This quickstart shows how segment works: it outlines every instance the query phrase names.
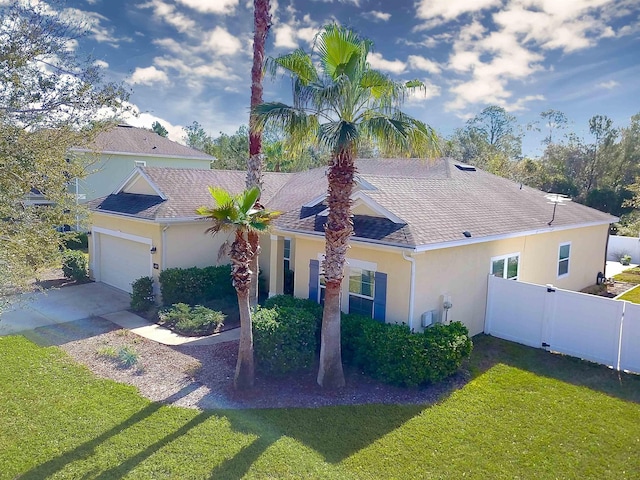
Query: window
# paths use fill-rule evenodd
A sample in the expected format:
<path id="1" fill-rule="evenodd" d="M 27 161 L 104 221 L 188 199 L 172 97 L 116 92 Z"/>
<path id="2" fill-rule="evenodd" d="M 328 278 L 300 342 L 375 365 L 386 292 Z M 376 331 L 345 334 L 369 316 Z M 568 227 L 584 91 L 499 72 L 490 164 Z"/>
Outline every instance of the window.
<path id="1" fill-rule="evenodd" d="M 284 243 L 284 251 L 283 255 L 284 263 L 284 271 L 286 272 L 289 270 L 291 270 L 290 266 L 291 252 L 291 239 L 289 239 L 285 238 Z"/>
<path id="2" fill-rule="evenodd" d="M 135 162 L 135 166 L 138 167 L 146 167 L 146 161 L 136 160 Z"/>
<path id="3" fill-rule="evenodd" d="M 519 253 L 517 253 L 491 258 L 491 274 L 500 278 L 515 280 L 518 280 L 519 272 Z"/>
<path id="4" fill-rule="evenodd" d="M 350 268 L 349 279 L 349 313 L 364 315 L 371 317 L 373 316 L 374 296 L 375 286 L 374 284 L 375 272 L 359 268 Z"/>
<path id="5" fill-rule="evenodd" d="M 560 245 L 559 249 L 558 264 L 558 277 L 563 277 L 569 275 L 569 267 L 570 247 L 570 243 L 565 243 Z"/>

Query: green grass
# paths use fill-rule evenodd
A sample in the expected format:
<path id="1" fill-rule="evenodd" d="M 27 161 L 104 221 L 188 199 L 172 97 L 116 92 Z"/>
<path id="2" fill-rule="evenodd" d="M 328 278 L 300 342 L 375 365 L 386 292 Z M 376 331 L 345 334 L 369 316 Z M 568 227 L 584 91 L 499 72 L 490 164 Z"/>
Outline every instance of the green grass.
<path id="1" fill-rule="evenodd" d="M 632 267 L 620 273 L 621 274 L 614 275 L 614 280 L 627 283 L 640 284 L 640 267 Z"/>
<path id="2" fill-rule="evenodd" d="M 133 387 L 98 379 L 55 347 L 41 348 L 21 337 L 0 337 L 0 479 L 87 478 L 193 479 L 272 478 L 366 479 L 451 478 L 576 478 L 613 479 L 638 478 L 640 462 L 640 377 L 620 374 L 604 367 L 482 336 L 475 339 L 476 346 L 468 367 L 473 379 L 462 388 L 445 396 L 434 406 L 372 406 L 199 412 L 150 402 L 140 397 Z"/>
<path id="3" fill-rule="evenodd" d="M 640 304 L 640 285 L 639 285 L 628 291 L 623 294 L 623 295 L 617 298 L 620 300 L 625 300 L 634 303 Z"/>

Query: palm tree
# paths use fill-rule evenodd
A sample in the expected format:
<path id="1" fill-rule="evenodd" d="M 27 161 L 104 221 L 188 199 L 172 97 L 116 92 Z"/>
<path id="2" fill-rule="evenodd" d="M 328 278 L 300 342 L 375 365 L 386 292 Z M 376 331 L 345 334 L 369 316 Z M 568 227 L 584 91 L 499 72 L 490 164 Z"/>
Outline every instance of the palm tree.
<path id="1" fill-rule="evenodd" d="M 280 103 L 264 103 L 253 110 L 263 125 L 270 122 L 280 125 L 287 133 L 292 144 L 302 146 L 311 140 L 326 147 L 332 152 L 329 162 L 327 199 L 329 213 L 325 227 L 325 258 L 323 266 L 326 283 L 318 383 L 325 388 L 337 388 L 344 385 L 340 345 L 340 292 L 346 253 L 353 226 L 350 216 L 351 197 L 355 171 L 354 161 L 360 145 L 372 140 L 395 151 L 409 151 L 419 155 L 431 155 L 437 152 L 437 138 L 432 128 L 402 112 L 400 107 L 407 93 L 425 86 L 419 81 L 404 83 L 396 82 L 380 72 L 370 68 L 366 58 L 373 44 L 344 27 L 333 24 L 324 27 L 316 38 L 312 52 L 308 54 L 301 49 L 267 61 L 267 67 L 273 75 L 282 70 L 292 78 L 293 90 L 293 106 Z"/>
<path id="2" fill-rule="evenodd" d="M 212 207 L 203 206 L 197 209 L 197 213 L 212 221 L 212 226 L 207 229 L 206 233 L 216 234 L 220 232 L 233 232 L 235 235 L 229 249 L 231 264 L 231 274 L 233 285 L 237 293 L 241 325 L 239 349 L 234 381 L 235 389 L 247 389 L 253 387 L 254 381 L 254 365 L 251 314 L 249 299 L 249 290 L 252 272 L 250 268 L 250 261 L 255 254 L 248 239 L 249 232 L 264 232 L 268 230 L 271 222 L 280 213 L 268 211 L 257 202 L 261 191 L 256 187 L 249 189 L 238 195 L 233 195 L 221 188 L 208 187 L 216 206 Z"/>
<path id="3" fill-rule="evenodd" d="M 254 0 L 254 27 L 253 60 L 251 75 L 252 80 L 250 105 L 252 109 L 262 103 L 262 94 L 263 90 L 262 81 L 263 75 L 265 43 L 270 25 L 269 0 Z M 262 146 L 262 138 L 261 131 L 252 113 L 249 120 L 249 158 L 247 164 L 246 188 L 258 187 L 262 189 L 262 177 L 263 163 L 261 154 Z M 258 233 L 250 232 L 249 238 L 254 254 L 251 260 L 252 277 L 250 291 L 250 302 L 251 306 L 257 305 L 258 295 L 258 258 L 260 249 Z"/>

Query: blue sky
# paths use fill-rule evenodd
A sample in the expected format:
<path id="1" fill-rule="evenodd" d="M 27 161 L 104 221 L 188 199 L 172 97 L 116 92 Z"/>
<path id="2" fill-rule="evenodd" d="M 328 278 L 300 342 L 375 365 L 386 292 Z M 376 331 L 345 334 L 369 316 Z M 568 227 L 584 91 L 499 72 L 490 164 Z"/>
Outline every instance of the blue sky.
<path id="1" fill-rule="evenodd" d="M 550 108 L 563 111 L 573 123 L 572 130 L 588 138 L 587 119 L 596 113 L 610 116 L 618 127 L 627 124 L 631 115 L 640 112 L 640 2 L 636 0 L 368 0 L 272 0 L 273 23 L 267 43 L 267 54 L 274 56 L 301 47 L 308 50 L 320 26 L 333 20 L 348 26 L 375 42 L 370 64 L 399 80 L 420 79 L 427 85 L 427 93 L 410 99 L 405 110 L 447 135 L 489 104 L 498 104 L 515 114 L 522 125 L 539 119 L 539 113 Z M 132 89 L 131 103 L 143 114 L 129 122 L 147 128 L 156 119 L 168 128 L 172 139 L 179 140 L 183 136 L 182 127 L 198 120 L 214 137 L 220 132 L 231 133 L 248 120 L 253 18 L 253 3 L 245 0 L 68 0 L 65 4 L 71 14 L 87 19 L 92 32 L 75 47 L 82 54 L 90 53 L 104 69 L 106 79 L 129 82 Z M 264 101 L 290 101 L 290 83 L 284 79 L 265 79 Z M 524 153 L 539 154 L 540 135 L 527 133 Z"/>

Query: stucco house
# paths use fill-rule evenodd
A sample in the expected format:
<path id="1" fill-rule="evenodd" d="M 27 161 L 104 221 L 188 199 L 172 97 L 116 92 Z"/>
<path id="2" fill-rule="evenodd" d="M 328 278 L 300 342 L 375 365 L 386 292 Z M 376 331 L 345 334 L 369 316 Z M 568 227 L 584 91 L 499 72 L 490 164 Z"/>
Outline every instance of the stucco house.
<path id="1" fill-rule="evenodd" d="M 70 186 L 81 203 L 108 195 L 113 192 L 123 179 L 137 166 L 145 166 L 208 169 L 214 157 L 163 137 L 149 130 L 122 123 L 97 135 L 93 143 L 85 147 L 73 147 L 71 153 L 85 157 L 89 164 L 86 178 L 75 180 Z"/>
<path id="2" fill-rule="evenodd" d="M 359 312 L 385 322 L 404 322 L 416 331 L 437 320 L 461 320 L 473 335 L 483 330 L 488 275 L 576 290 L 596 283 L 597 273 L 603 271 L 609 226 L 617 218 L 573 202 L 557 205 L 543 192 L 448 159 L 431 161 L 412 159 L 365 159 L 357 161 L 358 172 L 352 197 L 354 230 L 343 284 L 342 309 L 346 312 Z M 207 185 L 218 185 L 236 192 L 244 187 L 244 172 L 183 170 L 139 167 L 109 196 L 92 202 L 93 218 L 90 265 L 94 278 L 127 290 L 127 284 L 144 274 L 156 276 L 163 268 L 215 265 L 220 244 L 226 239 L 203 235 L 207 225 L 193 213 L 196 207 L 210 203 Z M 269 295 L 283 293 L 286 268 L 294 271 L 293 294 L 323 302 L 322 256 L 324 252 L 323 226 L 327 215 L 325 167 L 293 174 L 267 173 L 264 180 L 263 203 L 269 208 L 284 212 L 269 235 L 263 236 L 260 262 L 263 273 L 269 277 Z"/>

